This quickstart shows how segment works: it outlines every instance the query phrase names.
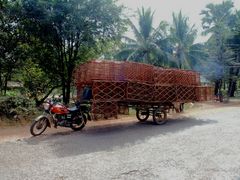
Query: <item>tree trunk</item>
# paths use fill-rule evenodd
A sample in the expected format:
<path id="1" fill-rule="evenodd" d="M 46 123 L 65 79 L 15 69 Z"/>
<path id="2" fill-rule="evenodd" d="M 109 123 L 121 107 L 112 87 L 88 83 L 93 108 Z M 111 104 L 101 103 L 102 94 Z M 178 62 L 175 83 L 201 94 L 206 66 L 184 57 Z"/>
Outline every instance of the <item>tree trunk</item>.
<path id="1" fill-rule="evenodd" d="M 228 96 L 230 97 L 234 97 L 235 93 L 235 92 L 237 89 L 237 79 L 233 77 L 238 77 L 239 72 L 239 68 L 235 69 L 237 68 L 230 68 L 229 74 L 230 74 L 229 82 L 228 91 Z"/>
<path id="2" fill-rule="evenodd" d="M 72 78 L 72 69 L 70 64 L 69 65 L 68 63 L 67 68 L 68 73 L 67 74 L 68 76 L 66 80 L 66 102 L 64 103 L 68 104 L 70 101 L 71 86 Z M 72 62 L 68 62 L 70 63 Z"/>
<path id="3" fill-rule="evenodd" d="M 218 79 L 215 81 L 215 85 L 214 92 L 215 96 L 219 96 L 221 93 L 222 83 L 222 79 Z"/>
<path id="4" fill-rule="evenodd" d="M 66 90 L 65 83 L 65 79 L 66 78 L 62 77 L 62 83 L 61 87 L 62 85 L 62 89 L 63 103 L 66 104 L 67 104 L 66 99 Z"/>
<path id="5" fill-rule="evenodd" d="M 62 89 L 63 103 L 66 104 L 67 104 L 66 97 L 66 85 L 65 70 L 64 56 L 63 53 L 64 53 L 62 49 L 62 46 L 61 48 L 61 53 L 60 57 L 61 67 L 61 73 L 60 71 L 61 77 L 61 83 Z"/>
<path id="6" fill-rule="evenodd" d="M 234 97 L 235 92 L 237 88 L 236 84 L 237 86 L 237 84 L 236 80 L 231 79 L 229 80 L 228 95 L 230 97 Z"/>
<path id="7" fill-rule="evenodd" d="M 7 89 L 7 80 L 8 82 L 7 74 L 4 81 L 4 88 L 3 86 L 4 94 L 5 95 L 6 95 Z"/>
<path id="8" fill-rule="evenodd" d="M 70 101 L 71 85 L 71 80 L 72 79 L 68 78 L 66 86 L 66 103 L 67 105 Z"/>
<path id="9" fill-rule="evenodd" d="M 41 99 L 40 100 L 36 97 L 33 99 L 35 99 L 35 103 L 36 107 L 39 107 L 46 99 L 52 92 L 53 90 L 61 86 L 55 86 L 53 87 L 52 87 L 46 95 Z"/>
<path id="10" fill-rule="evenodd" d="M 8 71 L 5 77 L 4 84 L 3 90 L 4 88 L 4 95 L 6 95 L 7 89 L 7 83 L 9 79 L 11 76 L 11 70 L 9 73 Z"/>
<path id="11" fill-rule="evenodd" d="M 223 89 L 226 90 L 226 80 L 224 78 L 223 83 Z"/>
<path id="12" fill-rule="evenodd" d="M 0 94 L 2 94 L 3 87 L 2 89 L 3 86 L 2 75 L 1 63 L 0 66 Z"/>
<path id="13" fill-rule="evenodd" d="M 68 62 L 67 67 L 67 73 L 66 88 L 66 103 L 69 103 L 70 101 L 71 86 L 72 80 L 72 76 L 74 68 L 75 68 L 74 63 L 75 62 L 74 59 L 70 59 L 72 60 Z"/>

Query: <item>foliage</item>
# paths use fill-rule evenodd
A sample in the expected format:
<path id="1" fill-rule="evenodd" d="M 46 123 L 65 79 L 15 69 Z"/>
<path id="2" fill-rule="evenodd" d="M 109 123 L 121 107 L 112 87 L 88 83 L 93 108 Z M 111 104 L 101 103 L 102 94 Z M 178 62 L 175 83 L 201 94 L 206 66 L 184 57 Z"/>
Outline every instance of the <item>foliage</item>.
<path id="1" fill-rule="evenodd" d="M 168 26 L 166 22 L 160 22 L 159 26 L 155 29 L 154 27 L 153 29 L 153 14 L 150 8 L 146 9 L 142 8 L 142 10 L 138 9 L 138 22 L 139 28 L 136 27 L 130 20 L 128 21 L 130 26 L 134 33 L 135 39 L 134 39 L 127 37 L 123 37 L 124 41 L 126 42 L 125 44 L 121 49 L 117 57 L 122 59 L 131 60 L 138 60 L 136 61 L 152 64 L 156 64 L 161 65 L 165 62 L 164 61 L 160 62 L 158 60 L 162 59 L 162 60 L 166 59 L 167 55 L 169 55 L 170 54 L 162 49 L 167 49 L 167 44 L 163 44 L 162 42 L 167 40 L 166 30 Z"/>
<path id="2" fill-rule="evenodd" d="M 227 48 L 231 51 L 231 55 L 229 61 L 227 61 L 227 64 L 229 68 L 229 81 L 228 94 L 230 97 L 234 97 L 235 92 L 237 89 L 237 82 L 239 77 L 240 67 L 240 13 L 238 10 L 235 15 L 235 25 L 233 26 L 231 36 L 227 39 L 226 44 Z"/>
<path id="3" fill-rule="evenodd" d="M 159 66 L 180 68 L 183 69 L 193 69 L 205 74 L 208 78 L 216 83 L 217 91 L 221 88 L 221 84 L 228 83 L 228 92 L 231 97 L 237 87 L 237 82 L 239 77 L 240 65 L 240 11 L 233 12 L 234 3 L 229 0 L 224 1 L 219 4 L 208 4 L 201 12 L 202 18 L 203 34 L 210 37 L 205 44 L 195 43 L 197 31 L 194 25 L 190 25 L 188 17 L 183 15 L 182 12 L 177 13 L 173 13 L 173 21 L 171 25 L 167 22 L 161 21 L 157 27 L 153 27 L 154 13 L 150 8 L 142 8 L 137 10 L 138 24 L 136 25 L 131 21 L 124 18 L 122 6 L 118 6 L 115 0 L 10 0 L 0 0 L 0 95 L 7 95 L 7 81 L 12 80 L 24 82 L 24 92 L 30 98 L 34 99 L 37 105 L 41 104 L 48 95 L 57 87 L 61 87 L 63 99 L 65 103 L 69 102 L 71 87 L 73 83 L 72 77 L 75 66 L 92 58 L 96 58 L 130 60 L 147 63 Z M 126 29 L 126 24 L 130 27 L 134 34 L 134 38 L 126 37 L 122 35 Z"/>
<path id="4" fill-rule="evenodd" d="M 25 18 L 22 19 L 22 23 L 29 35 L 39 39 L 42 44 L 46 44 L 52 47 L 54 56 L 55 66 L 54 72 L 59 75 L 62 88 L 63 99 L 65 103 L 69 103 L 70 93 L 70 89 L 72 81 L 72 74 L 75 67 L 76 63 L 87 60 L 101 53 L 98 51 L 109 42 L 117 41 L 124 29 L 124 21 L 121 15 L 122 11 L 122 7 L 116 5 L 114 0 L 104 0 L 100 1 L 96 0 L 81 0 L 83 1 L 75 0 L 64 1 L 58 0 L 43 1 L 37 0 L 22 0 L 22 9 L 21 16 Z"/>
<path id="5" fill-rule="evenodd" d="M 214 74 L 213 79 L 215 82 L 215 95 L 219 94 L 221 90 L 223 82 L 223 78 L 226 78 L 227 72 L 231 74 L 233 70 L 228 68 L 231 59 L 232 53 L 229 49 L 226 44 L 227 39 L 229 38 L 232 32 L 231 31 L 233 24 L 234 24 L 235 16 L 232 11 L 234 6 L 233 2 L 228 0 L 229 1 L 224 1 L 220 4 L 208 4 L 204 10 L 200 13 L 203 14 L 202 23 L 204 30 L 204 34 L 209 34 L 210 36 L 209 41 L 208 39 L 207 45 L 211 61 L 213 61 L 211 69 Z M 232 89 L 232 80 L 230 77 L 229 82 L 229 89 Z M 234 83 L 236 84 L 236 80 Z M 232 92 L 229 94 L 233 94 Z"/>
<path id="6" fill-rule="evenodd" d="M 138 29 L 130 20 L 129 23 L 134 33 L 136 39 L 132 39 L 128 37 L 123 38 L 125 42 L 119 53 L 117 57 L 121 59 L 131 60 L 135 59 L 138 61 L 160 66 L 171 67 L 176 67 L 184 69 L 196 69 L 207 58 L 207 54 L 203 45 L 201 44 L 193 44 L 196 37 L 196 29 L 188 24 L 188 17 L 183 16 L 181 12 L 177 15 L 173 14 L 173 24 L 170 28 L 167 22 L 162 21 L 156 29 L 152 26 L 153 20 L 153 14 L 150 9 L 145 10 L 143 7 L 140 11 L 138 9 L 139 27 Z"/>
<path id="7" fill-rule="evenodd" d="M 16 3 L 6 1 L 2 1 L 1 3 L 0 20 L 0 40 L 1 38 L 0 45 L 0 93 L 2 94 L 6 94 L 7 86 L 7 81 L 11 79 L 12 75 L 17 68 L 21 65 L 21 57 L 22 49 L 20 45 L 21 38 L 22 38 L 19 27 L 17 23 L 18 22 L 18 18 L 15 13 L 18 9 L 18 7 Z"/>
<path id="8" fill-rule="evenodd" d="M 203 45 L 201 44 L 194 44 L 195 38 L 196 40 L 197 31 L 194 25 L 189 25 L 188 21 L 188 17 L 182 15 L 182 14 L 181 10 L 178 14 L 173 13 L 173 24 L 171 28 L 171 39 L 173 44 L 174 50 L 174 54 L 177 60 L 177 62 L 178 68 L 183 69 L 194 69 L 202 63 L 203 63 L 204 59 L 206 59 L 207 55 Z"/>
<path id="9" fill-rule="evenodd" d="M 232 15 L 233 2 L 231 1 L 224 1 L 220 4 L 207 4 L 206 9 L 202 10 L 201 15 L 203 15 L 202 22 L 203 27 L 204 29 L 204 33 L 205 35 L 209 34 L 211 35 L 207 43 L 208 48 L 211 59 L 221 66 L 224 66 L 226 62 L 225 62 L 229 57 L 229 53 L 226 48 L 226 40 L 229 36 L 231 32 L 230 27 L 233 21 L 233 13 Z M 217 73 L 215 79 L 221 78 L 222 74 L 220 77 Z M 211 67 L 214 69 L 217 67 Z M 215 71 L 218 72 L 217 68 Z"/>
<path id="10" fill-rule="evenodd" d="M 39 106 L 48 96 L 57 86 L 54 86 L 52 79 L 50 79 L 44 71 L 40 68 L 38 64 L 31 62 L 33 61 L 27 60 L 20 73 L 21 75 L 20 79 L 24 84 L 25 90 L 26 92 L 25 93 L 29 98 L 33 98 L 34 99 L 37 106 Z"/>
<path id="11" fill-rule="evenodd" d="M 33 105 L 31 101 L 28 99 L 24 97 L 18 96 L 12 97 L 10 96 L 0 97 L 0 116 L 5 116 L 9 118 L 13 118 L 15 115 L 20 114 L 26 114 L 33 113 L 29 111 L 31 109 Z"/>

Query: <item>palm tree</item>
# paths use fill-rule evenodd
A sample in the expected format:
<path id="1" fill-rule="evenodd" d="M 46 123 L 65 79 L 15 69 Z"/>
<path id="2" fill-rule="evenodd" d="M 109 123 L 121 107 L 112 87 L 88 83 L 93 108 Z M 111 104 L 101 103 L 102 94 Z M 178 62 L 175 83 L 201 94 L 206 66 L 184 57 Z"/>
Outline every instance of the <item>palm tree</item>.
<path id="1" fill-rule="evenodd" d="M 227 38 L 230 34 L 230 28 L 229 28 L 233 22 L 232 8 L 234 7 L 232 1 L 223 1 L 223 3 L 214 5 L 215 4 L 209 4 L 207 5 L 205 10 L 202 10 L 201 15 L 203 15 L 202 21 L 202 25 L 204 30 L 203 34 L 206 35 L 210 34 L 211 35 L 208 41 L 210 43 L 214 44 L 215 48 L 213 49 L 212 50 L 212 55 L 214 55 L 219 63 L 223 63 L 224 58 L 225 60 L 224 54 L 225 48 L 226 50 L 225 42 Z"/>
<path id="2" fill-rule="evenodd" d="M 209 51 L 211 57 L 215 62 L 218 66 L 222 66 L 223 70 L 224 68 L 225 70 L 226 60 L 228 61 L 229 59 L 229 55 L 227 50 L 226 41 L 226 40 L 231 33 L 230 28 L 233 21 L 232 9 L 234 6 L 233 7 L 233 2 L 228 0 L 229 1 L 224 1 L 220 4 L 208 4 L 204 10 L 202 10 L 201 15 L 203 15 L 202 21 L 202 25 L 205 31 L 203 33 L 207 35 L 210 34 L 210 37 L 208 41 Z M 215 82 L 215 95 L 220 94 L 223 79 L 224 73 L 217 73 L 219 72 L 219 68 L 213 67 L 213 72 L 215 72 L 214 78 Z"/>
<path id="3" fill-rule="evenodd" d="M 201 44 L 194 44 L 195 38 L 196 40 L 197 31 L 194 25 L 190 26 L 188 22 L 188 17 L 183 16 L 181 12 L 181 10 L 177 15 L 173 12 L 173 24 L 171 29 L 171 33 L 172 41 L 174 48 L 174 56 L 175 56 L 177 60 L 178 68 L 183 69 L 194 69 L 197 64 L 201 63 L 202 59 L 207 56 L 206 55 L 206 51 L 204 50 L 204 46 Z"/>
<path id="4" fill-rule="evenodd" d="M 237 11 L 235 15 L 235 23 L 233 28 L 232 29 L 232 35 L 227 39 L 226 44 L 227 48 L 232 51 L 231 57 L 227 63 L 229 67 L 229 75 L 228 92 L 228 96 L 230 97 L 234 97 L 235 92 L 237 89 L 237 83 L 240 73 L 240 11 Z"/>
<path id="5" fill-rule="evenodd" d="M 166 60 L 171 55 L 162 49 L 164 48 L 160 46 L 159 46 L 163 41 L 167 41 L 167 35 L 166 31 L 168 24 L 165 22 L 160 22 L 160 24 L 157 28 L 153 28 L 153 16 L 154 14 L 149 7 L 146 11 L 143 7 L 142 10 L 138 9 L 138 18 L 139 16 L 138 22 L 139 28 L 137 28 L 129 19 L 129 24 L 132 30 L 133 30 L 134 36 L 136 38 L 123 37 L 124 42 L 125 42 L 124 46 L 118 54 L 118 57 L 123 58 L 126 60 L 133 60 L 151 64 L 160 65 L 166 64 Z M 166 46 L 167 44 L 165 43 L 165 49 L 170 49 L 170 48 Z"/>

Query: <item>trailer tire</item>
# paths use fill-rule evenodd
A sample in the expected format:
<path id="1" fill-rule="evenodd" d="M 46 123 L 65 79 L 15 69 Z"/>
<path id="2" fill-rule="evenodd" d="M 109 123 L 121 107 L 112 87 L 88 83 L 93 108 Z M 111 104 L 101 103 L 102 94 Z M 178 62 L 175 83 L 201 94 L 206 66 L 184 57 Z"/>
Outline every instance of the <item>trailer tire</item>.
<path id="1" fill-rule="evenodd" d="M 153 120 L 155 124 L 159 125 L 163 125 L 167 123 L 167 112 L 166 111 L 162 111 L 158 109 L 156 110 L 154 110 L 153 115 Z"/>
<path id="2" fill-rule="evenodd" d="M 147 120 L 149 117 L 150 113 L 148 109 L 136 109 L 136 115 L 137 119 L 141 122 L 143 122 L 147 121 Z"/>
<path id="3" fill-rule="evenodd" d="M 185 111 L 184 110 L 184 103 L 180 103 L 179 110 L 181 112 Z"/>

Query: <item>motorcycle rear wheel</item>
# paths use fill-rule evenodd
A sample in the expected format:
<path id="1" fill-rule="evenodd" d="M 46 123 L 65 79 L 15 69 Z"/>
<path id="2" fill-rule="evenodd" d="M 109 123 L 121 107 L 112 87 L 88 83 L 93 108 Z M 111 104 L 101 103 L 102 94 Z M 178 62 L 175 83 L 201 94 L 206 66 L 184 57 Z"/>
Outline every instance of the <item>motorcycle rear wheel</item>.
<path id="1" fill-rule="evenodd" d="M 71 126 L 72 130 L 77 131 L 78 131 L 84 128 L 87 122 L 87 119 L 85 115 L 83 113 L 82 116 L 79 116 L 79 115 L 73 118 L 77 118 L 71 123 Z"/>
<path id="2" fill-rule="evenodd" d="M 37 136 L 42 134 L 46 129 L 48 125 L 48 119 L 45 117 L 43 117 L 37 121 L 34 121 L 31 125 L 30 129 L 30 133 L 34 136 Z"/>

